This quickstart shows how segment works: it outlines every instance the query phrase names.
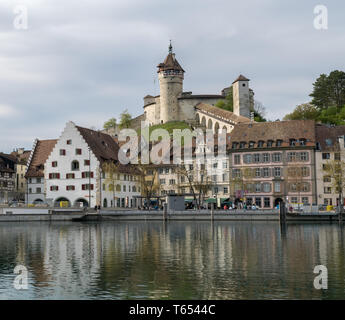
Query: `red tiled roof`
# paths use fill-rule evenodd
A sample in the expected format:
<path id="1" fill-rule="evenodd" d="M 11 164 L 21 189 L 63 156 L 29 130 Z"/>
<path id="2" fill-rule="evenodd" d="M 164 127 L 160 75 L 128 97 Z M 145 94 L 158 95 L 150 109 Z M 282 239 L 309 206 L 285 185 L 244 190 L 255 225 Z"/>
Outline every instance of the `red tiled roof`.
<path id="1" fill-rule="evenodd" d="M 248 143 L 251 141 L 255 142 L 273 140 L 282 140 L 282 147 L 288 147 L 291 139 L 299 140 L 300 139 L 306 139 L 306 146 L 315 146 L 316 139 L 315 138 L 315 120 L 291 120 L 289 121 L 260 122 L 245 124 L 243 123 L 235 125 L 234 128 L 230 134 L 232 142 L 244 142 Z"/>
<path id="2" fill-rule="evenodd" d="M 57 141 L 56 139 L 52 139 L 50 140 L 38 140 L 36 144 L 35 148 L 33 151 L 32 157 L 27 171 L 25 177 L 43 177 L 44 175 L 44 165 L 46 161 L 53 149 Z"/>
<path id="3" fill-rule="evenodd" d="M 169 70 L 180 71 L 185 72 L 178 62 L 176 58 L 175 59 L 175 54 L 171 53 L 169 53 L 165 59 L 163 63 L 161 63 L 157 66 L 158 68 L 158 72 L 163 71 Z"/>
<path id="4" fill-rule="evenodd" d="M 86 142 L 90 147 L 92 151 L 100 162 L 112 160 L 117 162 L 118 158 L 119 145 L 115 142 L 114 138 L 107 134 L 101 133 L 101 132 L 77 126 L 76 127 Z"/>

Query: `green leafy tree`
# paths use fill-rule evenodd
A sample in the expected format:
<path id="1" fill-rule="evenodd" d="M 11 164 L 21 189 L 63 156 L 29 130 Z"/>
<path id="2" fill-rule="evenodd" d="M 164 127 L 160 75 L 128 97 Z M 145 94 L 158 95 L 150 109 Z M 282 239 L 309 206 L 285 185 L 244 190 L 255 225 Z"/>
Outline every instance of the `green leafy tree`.
<path id="1" fill-rule="evenodd" d="M 218 101 L 215 105 L 216 107 L 233 112 L 233 90 L 232 86 L 230 87 L 229 87 L 227 95 L 226 94 L 225 99 L 221 100 Z"/>
<path id="2" fill-rule="evenodd" d="M 286 115 L 283 119 L 284 120 L 317 120 L 320 114 L 320 112 L 317 107 L 312 104 L 308 103 L 303 103 L 305 104 L 298 105 L 294 110 L 292 113 Z"/>
<path id="3" fill-rule="evenodd" d="M 341 109 L 345 104 L 345 72 L 337 70 L 333 70 L 328 76 L 325 74 L 321 74 L 317 80 L 313 84 L 313 92 L 309 95 L 314 99 L 310 102 L 322 110 L 334 106 Z"/>
<path id="4" fill-rule="evenodd" d="M 115 118 L 112 118 L 110 119 L 104 123 L 103 128 L 106 129 L 115 129 L 117 124 L 117 122 Z"/>
<path id="5" fill-rule="evenodd" d="M 127 109 L 125 111 L 121 113 L 120 118 L 120 123 L 119 125 L 120 129 L 129 128 L 131 124 L 132 117 L 130 113 L 129 113 Z"/>

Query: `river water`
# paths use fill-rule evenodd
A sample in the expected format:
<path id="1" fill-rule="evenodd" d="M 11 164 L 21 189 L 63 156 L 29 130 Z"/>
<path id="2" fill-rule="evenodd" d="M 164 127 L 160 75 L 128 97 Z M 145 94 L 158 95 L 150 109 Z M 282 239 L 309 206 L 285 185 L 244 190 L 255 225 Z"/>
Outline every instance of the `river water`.
<path id="1" fill-rule="evenodd" d="M 33 223 L 0 223 L 0 299 L 345 299 L 345 257 L 344 253 L 345 227 L 337 224 L 288 224 L 286 229 L 281 229 L 279 223 L 269 222 L 173 222 L 165 224 L 158 222 L 102 222 L 96 223 L 69 222 Z M 328 290 L 318 290 L 314 288 L 314 268 L 318 265 L 325 265 L 328 270 Z M 24 266 L 28 272 L 28 289 L 17 290 L 14 286 L 15 275 L 14 268 L 18 265 Z"/>

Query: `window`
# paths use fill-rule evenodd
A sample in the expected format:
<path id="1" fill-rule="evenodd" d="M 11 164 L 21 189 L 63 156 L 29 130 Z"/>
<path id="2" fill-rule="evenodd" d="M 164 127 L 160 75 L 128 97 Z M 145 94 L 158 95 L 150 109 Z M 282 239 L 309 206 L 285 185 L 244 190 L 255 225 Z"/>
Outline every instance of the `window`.
<path id="1" fill-rule="evenodd" d="M 267 147 L 272 147 L 273 143 L 273 141 L 272 140 L 268 140 L 267 143 Z"/>
<path id="2" fill-rule="evenodd" d="M 324 193 L 327 194 L 331 194 L 331 187 L 324 187 Z"/>
<path id="3" fill-rule="evenodd" d="M 323 164 L 322 166 L 323 170 L 329 170 L 330 166 L 327 164 Z"/>
<path id="4" fill-rule="evenodd" d="M 298 198 L 296 197 L 291 197 L 291 203 L 298 203 Z"/>
<path id="5" fill-rule="evenodd" d="M 223 175 L 222 173 L 222 181 L 224 182 L 228 181 L 228 176 L 225 172 Z"/>
<path id="6" fill-rule="evenodd" d="M 252 155 L 250 154 L 245 154 L 243 157 L 243 159 L 244 163 L 248 164 L 252 162 Z"/>
<path id="7" fill-rule="evenodd" d="M 90 178 L 88 177 L 93 178 L 94 177 L 94 173 L 92 172 L 91 172 L 85 171 L 87 172 L 82 172 L 82 178 Z"/>
<path id="8" fill-rule="evenodd" d="M 248 147 L 250 148 L 254 148 L 255 142 L 254 141 L 250 141 Z"/>
<path id="9" fill-rule="evenodd" d="M 232 174 L 233 172 L 233 178 L 240 178 L 241 176 L 241 170 L 239 169 L 233 169 Z"/>
<path id="10" fill-rule="evenodd" d="M 289 145 L 292 146 L 296 146 L 296 140 L 294 139 L 290 139 L 289 141 Z"/>
<path id="11" fill-rule="evenodd" d="M 255 199 L 255 203 L 257 207 L 261 208 L 262 203 L 261 202 L 261 198 L 257 197 Z"/>
<path id="12" fill-rule="evenodd" d="M 302 191 L 303 192 L 308 192 L 310 189 L 309 183 L 306 182 L 302 184 L 302 189 L 301 187 Z"/>
<path id="13" fill-rule="evenodd" d="M 255 176 L 256 178 L 260 178 L 261 176 L 261 169 L 260 168 L 256 168 L 255 171 Z"/>
<path id="14" fill-rule="evenodd" d="M 227 167 L 227 162 L 225 162 L 227 161 L 223 162 L 223 169 L 226 169 Z"/>
<path id="15" fill-rule="evenodd" d="M 94 185 L 93 184 L 89 185 L 91 184 L 83 184 L 82 186 L 82 190 L 93 190 L 94 189 Z"/>
<path id="16" fill-rule="evenodd" d="M 307 167 L 302 167 L 301 169 L 301 173 L 303 177 L 305 177 L 309 176 L 309 168 Z"/>
<path id="17" fill-rule="evenodd" d="M 335 153 L 334 156 L 334 160 L 341 160 L 341 158 L 340 153 Z"/>
<path id="18" fill-rule="evenodd" d="M 90 164 L 90 160 L 86 160 L 85 158 L 84 162 L 84 166 L 89 166 Z"/>
<path id="19" fill-rule="evenodd" d="M 36 182 L 39 183 L 41 183 L 41 178 L 36 178 Z M 30 180 L 30 182 L 31 182 L 31 181 Z"/>
<path id="20" fill-rule="evenodd" d="M 280 191 L 281 193 L 281 183 L 279 182 L 275 182 L 274 187 L 274 191 L 279 193 Z"/>
<path id="21" fill-rule="evenodd" d="M 328 183 L 326 182 L 331 182 L 331 176 L 324 176 L 323 178 L 323 182 Z"/>
<path id="22" fill-rule="evenodd" d="M 233 142 L 232 145 L 232 149 L 236 149 L 238 147 L 238 143 L 237 142 Z"/>
<path id="23" fill-rule="evenodd" d="M 309 204 L 309 200 L 308 197 L 302 197 L 302 202 L 304 205 L 308 205 Z"/>
<path id="24" fill-rule="evenodd" d="M 223 192 L 224 194 L 228 194 L 228 187 L 224 187 Z"/>
<path id="25" fill-rule="evenodd" d="M 66 154 L 66 150 L 64 149 L 60 149 L 60 156 L 65 156 Z"/>
<path id="26" fill-rule="evenodd" d="M 217 175 L 212 175 L 212 180 L 213 182 L 217 182 Z"/>
<path id="27" fill-rule="evenodd" d="M 36 188 L 36 193 L 40 194 L 41 192 L 41 188 Z"/>
<path id="28" fill-rule="evenodd" d="M 126 192 L 126 185 L 123 185 L 123 192 Z"/>
<path id="29" fill-rule="evenodd" d="M 67 185 L 66 188 L 67 191 L 71 191 L 75 190 L 75 186 L 73 185 Z"/>
<path id="30" fill-rule="evenodd" d="M 102 184 L 102 190 L 105 191 L 106 189 L 106 185 L 104 184 Z"/>
<path id="31" fill-rule="evenodd" d="M 279 147 L 282 145 L 282 140 L 277 140 L 276 142 L 276 146 Z"/>
<path id="32" fill-rule="evenodd" d="M 246 142 L 240 142 L 240 149 L 241 149 L 245 148 Z"/>
<path id="33" fill-rule="evenodd" d="M 256 183 L 255 186 L 255 192 L 261 192 L 261 184 L 260 183 Z"/>
<path id="34" fill-rule="evenodd" d="M 82 149 L 78 148 L 76 149 L 75 150 L 75 154 L 77 155 L 81 155 L 82 153 Z"/>
<path id="35" fill-rule="evenodd" d="M 300 160 L 303 161 L 307 161 L 308 159 L 308 153 L 306 152 L 301 152 L 300 155 Z"/>
<path id="36" fill-rule="evenodd" d="M 330 153 L 322 153 L 322 158 L 323 160 L 327 160 L 330 159 Z"/>
<path id="37" fill-rule="evenodd" d="M 67 140 L 66 143 L 67 145 L 71 145 L 72 144 L 72 140 Z"/>
<path id="38" fill-rule="evenodd" d="M 263 192 L 270 192 L 271 190 L 271 184 L 269 183 L 263 183 Z"/>
<path id="39" fill-rule="evenodd" d="M 72 161 L 71 165 L 71 169 L 72 171 L 76 171 L 79 170 L 79 162 L 75 160 L 73 161 Z"/>
<path id="40" fill-rule="evenodd" d="M 274 170 L 274 176 L 277 177 L 281 177 L 281 168 L 279 167 L 275 167 Z"/>
<path id="41" fill-rule="evenodd" d="M 66 179 L 74 179 L 75 178 L 75 174 L 73 173 L 67 173 L 66 175 Z"/>
<path id="42" fill-rule="evenodd" d="M 281 162 L 281 153 L 273 153 L 272 156 L 272 161 L 275 162 Z"/>
<path id="43" fill-rule="evenodd" d="M 260 154 L 256 153 L 258 154 L 254 154 L 253 157 L 254 163 L 259 163 L 260 161 Z"/>
<path id="44" fill-rule="evenodd" d="M 217 194 L 218 194 L 219 190 L 218 191 L 218 187 L 215 187 L 214 189 L 214 193 Z"/>
<path id="45" fill-rule="evenodd" d="M 213 168 L 217 168 L 218 167 L 218 163 L 216 162 L 214 163 L 213 164 Z"/>
<path id="46" fill-rule="evenodd" d="M 240 164 L 241 162 L 241 156 L 239 154 L 235 154 L 234 157 L 234 163 L 236 164 Z"/>
<path id="47" fill-rule="evenodd" d="M 51 186 L 50 189 L 52 191 L 58 191 L 59 189 L 59 187 L 57 186 Z"/>
<path id="48" fill-rule="evenodd" d="M 31 194 L 32 193 L 32 189 L 30 187 L 29 189 L 29 193 Z"/>
<path id="49" fill-rule="evenodd" d="M 165 168 L 165 173 L 168 174 L 169 174 L 169 168 Z"/>
<path id="50" fill-rule="evenodd" d="M 189 170 L 193 170 L 193 165 L 191 163 L 189 166 Z M 172 173 L 173 173 L 173 172 L 172 171 Z"/>
<path id="51" fill-rule="evenodd" d="M 258 148 L 262 148 L 264 145 L 264 141 L 260 140 L 259 142 L 258 140 Z"/>
<path id="52" fill-rule="evenodd" d="M 263 162 L 267 162 L 265 163 L 270 162 L 270 154 L 266 153 L 264 153 L 263 156 Z"/>
<path id="53" fill-rule="evenodd" d="M 270 176 L 269 172 L 269 168 L 263 168 L 263 177 L 269 177 Z"/>
<path id="54" fill-rule="evenodd" d="M 60 173 L 50 173 L 49 175 L 49 179 L 60 179 Z"/>
<path id="55" fill-rule="evenodd" d="M 132 188 L 132 192 L 136 192 L 136 186 L 133 186 Z"/>
<path id="56" fill-rule="evenodd" d="M 181 176 L 181 183 L 184 183 L 185 181 L 185 176 Z"/>
<path id="57" fill-rule="evenodd" d="M 58 162 L 57 161 L 53 161 L 52 163 L 52 167 L 57 167 L 58 166 Z"/>
<path id="58" fill-rule="evenodd" d="M 297 190 L 297 184 L 295 183 L 291 183 L 290 186 L 290 191 L 292 192 L 296 192 Z"/>
<path id="59" fill-rule="evenodd" d="M 332 205 L 332 198 L 324 198 L 324 204 L 327 205 Z"/>
<path id="60" fill-rule="evenodd" d="M 166 182 L 166 180 L 164 179 L 160 179 L 160 184 L 164 185 Z"/>
<path id="61" fill-rule="evenodd" d="M 170 179 L 169 181 L 169 185 L 175 185 L 176 183 L 175 179 Z"/>
<path id="62" fill-rule="evenodd" d="M 159 174 L 163 174 L 163 168 L 159 168 L 158 170 Z"/>
<path id="63" fill-rule="evenodd" d="M 287 157 L 287 161 L 290 162 L 296 161 L 296 152 L 288 152 Z"/>
<path id="64" fill-rule="evenodd" d="M 266 197 L 264 199 L 264 206 L 265 208 L 269 208 L 270 206 L 270 198 Z"/>

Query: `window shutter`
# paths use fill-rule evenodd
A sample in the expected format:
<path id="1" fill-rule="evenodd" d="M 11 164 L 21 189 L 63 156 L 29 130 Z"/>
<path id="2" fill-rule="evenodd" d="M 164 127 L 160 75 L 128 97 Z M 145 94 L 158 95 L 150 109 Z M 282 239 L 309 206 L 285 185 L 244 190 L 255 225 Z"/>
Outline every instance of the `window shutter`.
<path id="1" fill-rule="evenodd" d="M 92 183 L 91 185 L 91 190 L 95 189 L 94 188 L 94 185 Z"/>
<path id="2" fill-rule="evenodd" d="M 94 173 L 92 171 L 91 173 L 91 178 L 95 177 L 94 176 Z"/>
<path id="3" fill-rule="evenodd" d="M 82 178 L 85 178 L 85 172 L 82 172 Z"/>
<path id="4" fill-rule="evenodd" d="M 85 190 L 85 185 L 83 183 L 82 188 L 82 190 Z"/>
<path id="5" fill-rule="evenodd" d="M 60 173 L 57 173 L 57 179 L 60 179 Z"/>
<path id="6" fill-rule="evenodd" d="M 49 179 L 52 179 L 52 175 L 53 174 L 49 173 Z"/>
<path id="7" fill-rule="evenodd" d="M 50 187 L 50 191 L 52 191 L 53 187 L 51 185 Z"/>

